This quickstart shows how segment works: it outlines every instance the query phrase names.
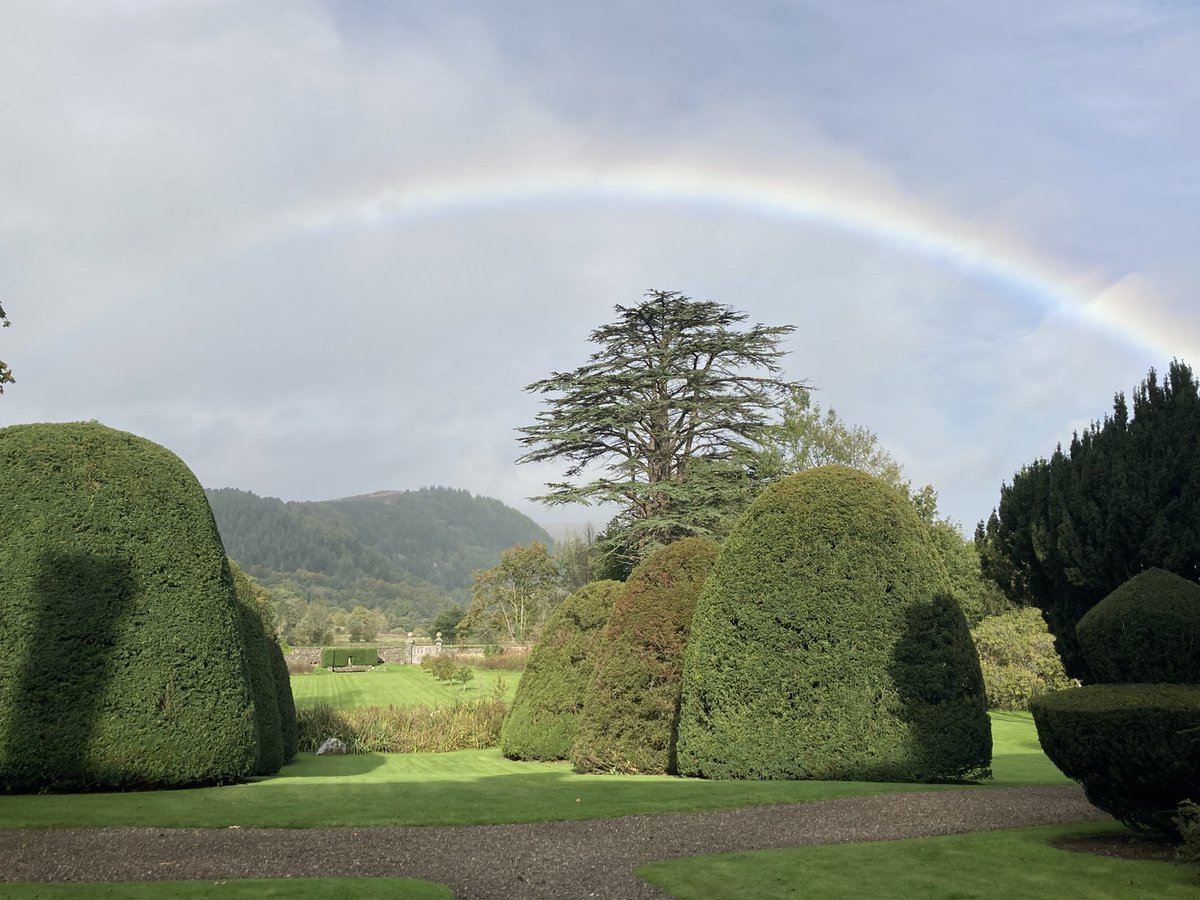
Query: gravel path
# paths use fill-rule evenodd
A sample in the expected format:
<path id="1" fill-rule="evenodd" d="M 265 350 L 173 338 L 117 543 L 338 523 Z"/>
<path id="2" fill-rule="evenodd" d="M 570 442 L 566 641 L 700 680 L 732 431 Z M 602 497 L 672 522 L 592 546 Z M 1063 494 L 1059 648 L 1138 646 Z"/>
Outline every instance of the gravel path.
<path id="1" fill-rule="evenodd" d="M 580 821 L 487 826 L 278 829 L 243 828 L 207 829 L 98 828 L 94 829 L 0 829 L 0 881 L 122 881 L 307 876 L 410 876 L 449 885 L 460 900 L 523 900 L 527 898 L 660 898 L 666 895 L 633 876 L 634 868 L 655 860 L 731 851 L 904 838 L 1103 818 L 1076 786 L 1063 786 L 906 793 L 727 810 Z"/>

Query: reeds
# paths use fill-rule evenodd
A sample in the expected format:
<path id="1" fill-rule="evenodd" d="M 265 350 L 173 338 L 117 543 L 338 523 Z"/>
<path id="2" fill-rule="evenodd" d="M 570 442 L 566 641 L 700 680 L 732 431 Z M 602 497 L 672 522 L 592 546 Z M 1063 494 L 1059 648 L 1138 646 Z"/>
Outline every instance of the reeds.
<path id="1" fill-rule="evenodd" d="M 354 708 L 344 710 L 325 704 L 298 711 L 299 749 L 306 752 L 314 752 L 322 741 L 330 737 L 341 738 L 351 753 L 386 752 L 445 752 L 492 747 L 498 744 L 501 725 L 507 712 L 502 690 L 476 701 L 436 707 L 419 705 Z"/>

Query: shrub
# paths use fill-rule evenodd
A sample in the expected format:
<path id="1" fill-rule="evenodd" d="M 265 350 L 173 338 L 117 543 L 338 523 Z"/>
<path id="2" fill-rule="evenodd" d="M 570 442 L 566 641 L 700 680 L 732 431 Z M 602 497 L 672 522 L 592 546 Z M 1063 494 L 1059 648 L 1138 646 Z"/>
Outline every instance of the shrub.
<path id="1" fill-rule="evenodd" d="M 439 654 L 425 657 L 422 661 L 422 666 L 439 681 L 447 681 L 451 679 L 458 665 L 454 657 L 447 654 Z"/>
<path id="2" fill-rule="evenodd" d="M 253 697 L 256 709 L 256 732 L 258 736 L 258 774 L 274 773 L 297 753 L 296 711 L 291 687 L 289 667 L 285 660 L 283 650 L 269 628 L 272 620 L 269 594 L 229 559 L 239 610 L 239 629 L 245 644 Z"/>
<path id="3" fill-rule="evenodd" d="M 1180 826 L 1173 820 L 1181 802 L 1200 795 L 1200 686 L 1159 684 L 1100 684 L 1044 695 L 1032 699 L 1031 708 L 1042 747 L 1051 760 L 1069 777 L 1081 782 L 1090 801 L 1128 826 L 1174 834 Z"/>
<path id="4" fill-rule="evenodd" d="M 971 631 L 979 657 L 989 709 L 1006 710 L 1028 710 L 1030 698 L 1039 694 L 1067 688 L 1070 684 L 1041 611 L 1033 607 L 1025 607 L 985 618 Z"/>
<path id="5" fill-rule="evenodd" d="M 950 586 L 925 528 L 905 496 L 876 478 L 842 466 L 824 466 L 787 477 L 767 488 L 738 520 L 722 548 L 698 602 L 686 655 L 678 738 L 680 773 L 720 778 L 796 778 L 909 781 L 938 781 L 982 776 L 988 772 L 992 744 L 979 665 L 962 612 L 946 594 Z"/>
<path id="6" fill-rule="evenodd" d="M 325 668 L 333 667 L 338 668 L 352 665 L 363 666 L 374 666 L 378 661 L 377 647 L 355 647 L 330 647 L 322 648 L 321 655 L 321 666 Z"/>
<path id="7" fill-rule="evenodd" d="M 1189 800 L 1184 800 L 1179 806 L 1173 821 L 1174 830 L 1181 842 L 1177 856 L 1180 861 L 1193 864 L 1200 863 L 1200 806 Z"/>
<path id="8" fill-rule="evenodd" d="M 531 651 L 511 709 L 501 732 L 500 744 L 503 755 L 515 759 L 558 760 L 567 759 L 577 736 L 584 694 L 595 667 L 596 651 L 615 598 L 624 586 L 617 581 L 599 581 L 586 585 L 563 601 L 552 614 Z"/>
<path id="9" fill-rule="evenodd" d="M 254 584 L 233 562 L 229 561 L 237 605 L 237 620 L 254 708 L 256 755 L 255 774 L 270 774 L 278 771 L 284 762 L 283 733 L 271 649 L 278 650 L 278 646 L 267 634 L 259 606 Z"/>
<path id="10" fill-rule="evenodd" d="M 586 691 L 579 735 L 571 755 L 578 771 L 617 771 L 632 773 L 674 773 L 676 769 L 675 748 L 684 654 L 696 601 L 718 551 L 716 545 L 702 538 L 687 538 L 661 548 L 646 558 L 633 572 L 616 601 L 599 649 L 594 673 Z"/>
<path id="11" fill-rule="evenodd" d="M 1200 683 L 1200 585 L 1162 569 L 1153 568 L 1142 572 L 1122 584 L 1084 615 L 1076 625 L 1076 633 L 1083 655 L 1097 683 Z"/>
<path id="12" fill-rule="evenodd" d="M 0 569 L 3 574 L 0 608 L 0 789 L 9 790 L 163 787 L 230 782 L 253 773 L 256 760 L 254 712 L 238 630 L 233 582 L 222 545 L 201 485 L 177 456 L 149 441 L 93 423 L 14 426 L 0 431 Z M 68 664 L 46 666 L 27 655 L 33 646 Z"/>

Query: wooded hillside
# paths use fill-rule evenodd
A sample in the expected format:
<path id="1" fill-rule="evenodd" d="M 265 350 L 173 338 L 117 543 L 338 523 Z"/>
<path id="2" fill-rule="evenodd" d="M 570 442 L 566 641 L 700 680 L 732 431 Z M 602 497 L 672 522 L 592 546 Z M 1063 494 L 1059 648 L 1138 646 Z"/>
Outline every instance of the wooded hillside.
<path id="1" fill-rule="evenodd" d="M 536 541 L 551 543 L 549 536 L 532 520 L 495 499 L 476 496 L 465 490 L 435 487 L 411 491 L 388 491 L 327 501 L 283 501 L 228 487 L 206 491 L 228 555 L 266 586 L 290 590 L 306 601 L 322 600 L 334 607 L 350 608 L 357 605 L 383 608 L 391 618 L 419 620 L 466 600 L 473 570 L 493 567 L 506 547 Z"/>

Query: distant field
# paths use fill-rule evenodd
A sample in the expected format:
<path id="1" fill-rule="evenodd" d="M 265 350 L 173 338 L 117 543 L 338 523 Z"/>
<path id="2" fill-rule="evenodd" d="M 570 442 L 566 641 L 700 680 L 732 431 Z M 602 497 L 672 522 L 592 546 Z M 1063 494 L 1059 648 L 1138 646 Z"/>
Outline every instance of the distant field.
<path id="1" fill-rule="evenodd" d="M 438 681 L 430 674 L 418 666 L 390 663 L 366 672 L 330 672 L 321 668 L 310 674 L 296 675 L 291 678 L 293 694 L 298 709 L 310 708 L 320 703 L 327 703 L 340 709 L 395 705 L 415 705 L 442 706 L 490 695 L 499 681 L 504 681 L 506 697 L 511 702 L 522 673 L 487 669 L 473 669 L 476 677 L 464 688 L 458 684 Z"/>

